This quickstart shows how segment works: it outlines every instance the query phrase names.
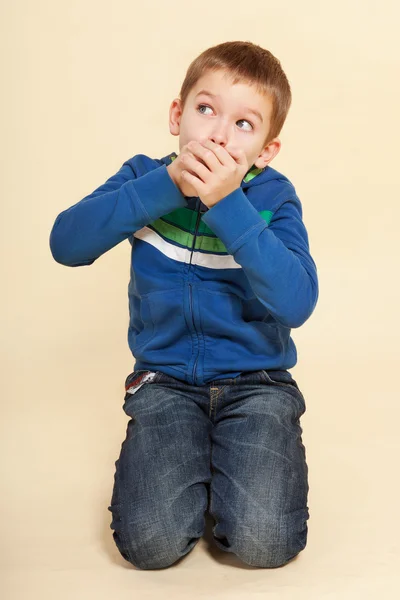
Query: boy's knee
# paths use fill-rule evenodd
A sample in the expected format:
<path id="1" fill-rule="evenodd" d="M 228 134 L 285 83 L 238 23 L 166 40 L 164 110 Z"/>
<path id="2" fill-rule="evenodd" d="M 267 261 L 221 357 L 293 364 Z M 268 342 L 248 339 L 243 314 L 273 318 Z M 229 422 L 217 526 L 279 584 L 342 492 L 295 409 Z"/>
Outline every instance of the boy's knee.
<path id="1" fill-rule="evenodd" d="M 182 510 L 179 514 L 171 510 L 166 510 L 161 515 L 160 511 L 157 516 L 139 511 L 134 512 L 123 510 L 120 504 L 115 503 L 108 507 L 113 516 L 110 527 L 113 531 L 113 538 L 122 557 L 139 569 L 161 569 L 171 566 L 188 553 L 195 545 L 202 535 L 205 521 L 203 516 L 200 512 L 182 519 Z"/>
<path id="2" fill-rule="evenodd" d="M 283 566 L 292 560 L 305 548 L 307 541 L 307 534 L 308 530 L 306 525 L 300 532 L 294 528 L 290 532 L 285 528 L 263 528 L 263 535 L 261 534 L 255 538 L 248 536 L 243 536 L 241 528 L 230 528 L 229 540 L 225 537 L 221 539 L 213 538 L 216 545 L 226 551 L 232 552 L 243 562 L 251 566 L 262 568 L 275 568 Z"/>
<path id="3" fill-rule="evenodd" d="M 113 537 L 119 551 L 123 558 L 139 569 L 143 570 L 156 569 L 161 569 L 170 567 L 186 555 L 198 542 L 199 538 L 171 538 L 167 539 L 164 535 L 154 536 L 150 539 L 140 539 L 140 537 L 131 538 L 128 536 L 122 536 L 121 532 L 113 531 Z"/>
<path id="4" fill-rule="evenodd" d="M 260 568 L 276 568 L 281 567 L 287 564 L 299 554 L 301 550 L 294 552 L 290 552 L 289 549 L 283 547 L 269 546 L 266 545 L 264 548 L 254 547 L 251 543 L 250 545 L 246 543 L 243 547 L 239 547 L 236 553 L 239 559 L 248 565 Z"/>

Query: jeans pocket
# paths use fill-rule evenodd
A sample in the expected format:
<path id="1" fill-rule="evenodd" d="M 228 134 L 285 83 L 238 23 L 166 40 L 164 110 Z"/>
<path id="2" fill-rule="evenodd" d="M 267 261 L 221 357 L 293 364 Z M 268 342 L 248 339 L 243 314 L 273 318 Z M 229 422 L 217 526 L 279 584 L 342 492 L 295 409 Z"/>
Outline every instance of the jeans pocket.
<path id="1" fill-rule="evenodd" d="M 150 383 L 155 380 L 158 375 L 159 371 L 142 370 L 138 370 L 133 372 L 128 375 L 125 381 L 125 392 L 123 408 L 124 412 L 129 401 L 144 385 Z"/>
<path id="2" fill-rule="evenodd" d="M 125 389 L 127 394 L 134 394 L 140 386 L 145 383 L 153 381 L 159 371 L 154 372 L 149 370 L 139 370 L 133 372 L 128 375 L 125 381 Z"/>
<path id="3" fill-rule="evenodd" d="M 301 402 L 303 409 L 304 413 L 306 409 L 305 399 L 297 383 L 288 371 L 281 370 L 277 371 L 272 371 L 262 370 L 264 376 L 267 383 L 272 385 L 283 386 L 296 391 L 298 397 Z"/>

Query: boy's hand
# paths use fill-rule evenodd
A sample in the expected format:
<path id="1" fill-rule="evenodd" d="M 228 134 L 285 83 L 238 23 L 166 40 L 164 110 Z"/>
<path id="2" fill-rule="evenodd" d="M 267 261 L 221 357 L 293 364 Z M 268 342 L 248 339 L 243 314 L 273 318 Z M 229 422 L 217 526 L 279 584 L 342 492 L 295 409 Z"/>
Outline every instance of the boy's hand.
<path id="1" fill-rule="evenodd" d="M 189 168 L 186 162 L 185 164 L 185 157 L 190 156 L 193 160 L 196 157 L 190 152 L 188 148 L 188 143 L 187 145 L 183 146 L 180 153 L 167 167 L 168 172 L 175 184 L 180 190 L 182 194 L 189 197 L 198 196 L 197 190 L 186 180 L 182 176 L 182 170 Z"/>
<path id="2" fill-rule="evenodd" d="M 239 149 L 232 149 L 228 152 L 225 148 L 209 140 L 203 142 L 191 141 L 184 147 L 185 151 L 180 154 L 181 162 L 185 168 L 181 170 L 181 177 L 183 181 L 191 185 L 196 190 L 194 195 L 198 196 L 209 209 L 230 193 L 240 187 L 241 182 L 249 168 L 245 153 Z"/>

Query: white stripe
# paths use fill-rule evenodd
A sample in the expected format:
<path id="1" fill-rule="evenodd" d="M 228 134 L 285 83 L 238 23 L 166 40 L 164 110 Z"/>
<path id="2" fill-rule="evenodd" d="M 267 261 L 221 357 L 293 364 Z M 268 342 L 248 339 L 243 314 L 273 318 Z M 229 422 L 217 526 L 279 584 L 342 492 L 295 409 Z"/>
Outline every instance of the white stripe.
<path id="1" fill-rule="evenodd" d="M 163 238 L 155 231 L 146 226 L 132 234 L 135 238 L 148 243 L 159 250 L 163 254 L 174 260 L 185 263 L 189 263 L 191 251 L 188 249 L 173 245 Z M 216 269 L 240 269 L 241 265 L 234 260 L 233 256 L 229 254 L 225 255 L 221 255 L 209 253 L 204 253 L 197 251 L 193 251 L 192 264 L 196 264 L 207 268 Z"/>

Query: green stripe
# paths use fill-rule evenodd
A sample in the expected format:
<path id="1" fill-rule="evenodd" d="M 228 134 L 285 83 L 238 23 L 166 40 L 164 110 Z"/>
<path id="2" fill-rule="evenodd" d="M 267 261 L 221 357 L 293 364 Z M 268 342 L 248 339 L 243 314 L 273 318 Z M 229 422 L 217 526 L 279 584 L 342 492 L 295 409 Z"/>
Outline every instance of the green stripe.
<path id="1" fill-rule="evenodd" d="M 198 213 L 187 208 L 183 207 L 169 213 L 151 223 L 152 228 L 166 239 L 177 243 L 184 247 L 192 249 L 196 221 Z M 226 247 L 223 243 L 204 222 L 200 222 L 196 236 L 195 249 L 202 249 L 206 251 L 219 253 L 223 252 L 227 253 Z M 273 214 L 272 211 L 265 210 L 259 212 L 260 216 L 269 224 Z"/>
<path id="2" fill-rule="evenodd" d="M 191 209 L 184 207 L 175 210 L 152 222 L 151 227 L 166 239 L 177 243 L 184 247 L 191 249 L 193 246 L 193 241 L 198 211 L 189 210 Z M 204 222 L 200 221 L 196 236 L 195 249 L 202 249 L 209 252 L 223 253 L 227 253 L 227 249 L 220 239 L 216 237 L 212 231 Z M 242 180 L 246 183 L 264 170 L 253 165 Z M 260 216 L 269 224 L 273 214 L 272 211 L 265 210 L 259 212 Z M 177 158 L 177 154 L 171 153 L 171 162 Z"/>

